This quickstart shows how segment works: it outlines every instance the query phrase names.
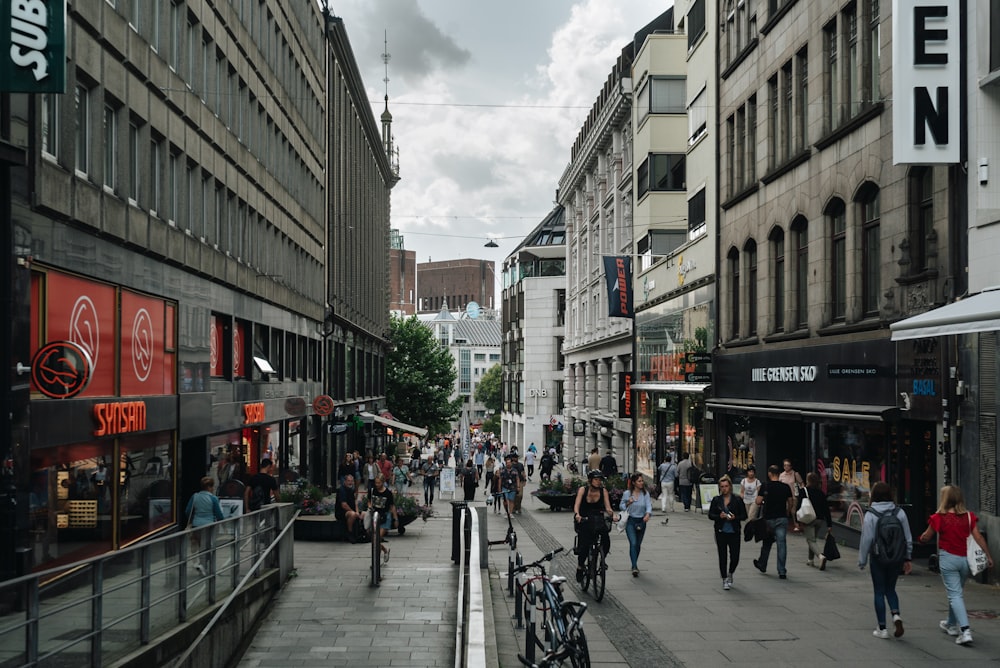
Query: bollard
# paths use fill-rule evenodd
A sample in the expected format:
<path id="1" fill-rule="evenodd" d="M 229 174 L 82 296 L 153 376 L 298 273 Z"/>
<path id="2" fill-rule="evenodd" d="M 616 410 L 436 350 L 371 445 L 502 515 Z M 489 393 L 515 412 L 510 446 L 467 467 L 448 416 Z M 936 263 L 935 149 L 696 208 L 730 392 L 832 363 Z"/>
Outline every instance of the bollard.
<path id="1" fill-rule="evenodd" d="M 527 575 L 523 573 L 517 576 L 516 589 L 517 593 L 515 603 L 515 612 L 514 617 L 516 621 L 516 629 L 523 629 L 523 619 L 522 615 L 523 609 L 523 601 L 525 594 L 525 584 L 527 580 Z"/>
<path id="2" fill-rule="evenodd" d="M 535 614 L 536 596 L 534 583 L 529 582 L 527 586 L 526 617 L 527 627 L 525 645 L 525 657 L 531 665 L 535 663 L 536 634 L 535 623 Z"/>
<path id="3" fill-rule="evenodd" d="M 460 533 L 462 530 L 462 521 L 465 510 L 468 506 L 466 502 L 462 501 L 451 501 L 453 518 L 452 535 L 452 552 L 451 556 L 453 561 L 458 564 L 461 557 L 459 545 L 460 545 Z"/>

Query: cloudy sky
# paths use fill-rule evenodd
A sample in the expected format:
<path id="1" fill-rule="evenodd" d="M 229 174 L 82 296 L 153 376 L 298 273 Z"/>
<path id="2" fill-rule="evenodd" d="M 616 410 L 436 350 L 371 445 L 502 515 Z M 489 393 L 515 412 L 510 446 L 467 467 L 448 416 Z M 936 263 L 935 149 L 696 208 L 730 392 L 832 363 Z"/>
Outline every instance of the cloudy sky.
<path id="1" fill-rule="evenodd" d="M 377 118 L 382 113 L 385 90 L 384 39 L 388 38 L 388 91 L 402 179 L 392 191 L 392 226 L 403 232 L 406 250 L 415 250 L 418 262 L 480 257 L 497 262 L 498 278 L 501 262 L 552 208 L 558 181 L 569 161 L 571 145 L 622 48 L 631 41 L 634 33 L 672 5 L 671 0 L 503 0 L 330 0 L 331 11 L 343 19 Z M 483 248 L 488 237 L 497 238 L 498 249 Z"/>

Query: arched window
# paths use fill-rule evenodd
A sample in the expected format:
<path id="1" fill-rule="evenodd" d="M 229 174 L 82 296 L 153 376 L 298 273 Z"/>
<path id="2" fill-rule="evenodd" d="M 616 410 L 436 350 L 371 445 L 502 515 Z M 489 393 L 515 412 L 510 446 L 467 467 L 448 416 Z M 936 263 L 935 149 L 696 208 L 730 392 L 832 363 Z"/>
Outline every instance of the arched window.
<path id="1" fill-rule="evenodd" d="M 735 248 L 731 248 L 727 255 L 730 281 L 729 285 L 730 305 L 730 324 L 731 322 L 730 335 L 730 339 L 738 339 L 740 335 L 740 264 L 739 251 Z"/>
<path id="2" fill-rule="evenodd" d="M 748 327 L 747 332 L 748 336 L 755 336 L 757 332 L 757 244 L 752 238 L 745 243 L 743 252 L 746 271 L 746 276 L 747 294 L 746 298 L 747 320 Z"/>
<path id="3" fill-rule="evenodd" d="M 808 271 L 809 267 L 808 244 L 808 220 L 803 216 L 798 216 L 793 221 L 790 227 L 792 234 L 792 246 L 795 252 L 793 272 L 794 278 L 794 298 L 793 323 L 797 329 L 807 328 L 808 324 Z"/>
<path id="4" fill-rule="evenodd" d="M 844 321 L 846 313 L 847 292 L 846 239 L 846 207 L 841 199 L 835 198 L 828 204 L 825 213 L 827 219 L 831 253 L 830 258 L 830 295 L 832 310 L 832 320 L 837 321 Z"/>
<path id="5" fill-rule="evenodd" d="M 778 332 L 784 331 L 785 327 L 785 240 L 784 231 L 780 228 L 775 228 L 768 237 L 771 248 L 772 298 L 774 324 L 773 331 Z"/>
<path id="6" fill-rule="evenodd" d="M 881 286 L 880 203 L 880 190 L 874 183 L 865 183 L 859 191 L 856 200 L 861 228 L 860 233 L 861 259 L 861 298 L 862 310 L 865 317 L 877 315 L 879 308 L 879 295 Z"/>

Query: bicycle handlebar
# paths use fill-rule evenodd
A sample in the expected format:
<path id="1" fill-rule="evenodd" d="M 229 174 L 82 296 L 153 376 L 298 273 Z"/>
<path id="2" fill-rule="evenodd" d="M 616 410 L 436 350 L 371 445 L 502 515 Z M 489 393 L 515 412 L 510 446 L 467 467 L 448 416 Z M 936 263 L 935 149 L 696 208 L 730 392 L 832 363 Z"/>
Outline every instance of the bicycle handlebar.
<path id="1" fill-rule="evenodd" d="M 515 569 L 513 573 L 522 573 L 529 569 L 541 566 L 543 562 L 552 560 L 556 554 L 563 551 L 564 547 L 560 547 L 542 556 L 539 560 L 532 563 L 523 565 Z"/>

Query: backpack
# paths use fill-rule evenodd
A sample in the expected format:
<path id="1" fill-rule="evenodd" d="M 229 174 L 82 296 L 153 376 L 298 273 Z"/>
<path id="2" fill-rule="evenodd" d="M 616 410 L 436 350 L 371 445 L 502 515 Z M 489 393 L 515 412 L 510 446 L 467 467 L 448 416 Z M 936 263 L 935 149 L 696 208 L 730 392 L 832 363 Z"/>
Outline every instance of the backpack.
<path id="1" fill-rule="evenodd" d="M 268 490 L 261 486 L 252 486 L 249 502 L 249 511 L 253 511 L 260 510 L 262 506 L 267 504 L 269 501 L 269 497 Z"/>
<path id="2" fill-rule="evenodd" d="M 698 483 L 700 478 L 701 472 L 696 466 L 692 464 L 687 473 L 688 475 L 688 482 L 693 485 Z"/>
<path id="3" fill-rule="evenodd" d="M 892 508 L 882 513 L 873 509 L 868 510 L 877 517 L 874 539 L 871 550 L 872 558 L 883 565 L 901 564 L 906 559 L 906 539 L 903 525 L 898 516 L 898 508 L 895 504 Z"/>

